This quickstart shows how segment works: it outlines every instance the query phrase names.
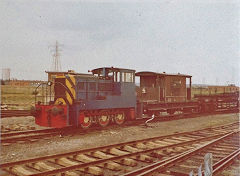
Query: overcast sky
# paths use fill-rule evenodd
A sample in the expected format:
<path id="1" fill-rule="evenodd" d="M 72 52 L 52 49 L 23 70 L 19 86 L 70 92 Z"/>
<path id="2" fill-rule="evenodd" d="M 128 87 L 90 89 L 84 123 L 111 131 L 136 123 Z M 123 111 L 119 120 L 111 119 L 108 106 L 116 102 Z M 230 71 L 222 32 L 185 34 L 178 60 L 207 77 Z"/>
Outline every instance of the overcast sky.
<path id="1" fill-rule="evenodd" d="M 239 8 L 238 1 L 189 1 L 178 0 L 174 1 L 145 1 L 140 3 L 136 1 L 130 3 L 126 1 L 107 1 L 99 3 L 96 1 L 32 0 L 0 0 L 0 68 L 11 68 L 11 78 L 24 79 L 47 79 L 45 70 L 51 70 L 52 54 L 49 46 L 54 45 L 56 40 L 63 44 L 61 54 L 61 64 L 64 72 L 70 69 L 84 73 L 97 67 L 108 66 L 130 68 L 139 71 L 151 71 L 171 73 L 181 73 L 193 75 L 193 83 L 221 84 L 234 83 L 239 85 L 240 69 L 240 61 Z"/>

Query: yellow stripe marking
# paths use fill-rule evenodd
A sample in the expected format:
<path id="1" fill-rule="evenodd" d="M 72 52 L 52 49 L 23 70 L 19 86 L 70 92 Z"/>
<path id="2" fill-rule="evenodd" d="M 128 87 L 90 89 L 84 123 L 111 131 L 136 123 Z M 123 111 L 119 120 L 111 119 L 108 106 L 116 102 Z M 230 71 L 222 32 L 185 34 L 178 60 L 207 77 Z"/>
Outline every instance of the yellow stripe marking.
<path id="1" fill-rule="evenodd" d="M 74 76 L 70 75 L 69 76 L 74 85 L 76 85 L 76 81 Z"/>
<path id="2" fill-rule="evenodd" d="M 73 96 L 74 100 L 76 97 L 76 95 L 75 90 L 72 86 L 70 82 L 66 79 L 66 86 L 70 91 Z"/>
<path id="3" fill-rule="evenodd" d="M 55 79 L 56 78 L 65 78 L 65 76 L 63 75 L 56 75 Z"/>
<path id="4" fill-rule="evenodd" d="M 67 91 L 66 92 L 66 98 L 68 101 L 71 106 L 73 102 L 73 101 L 71 97 Z"/>
<path id="5" fill-rule="evenodd" d="M 64 99 L 62 98 L 57 98 L 55 102 L 55 105 L 57 105 L 61 103 L 63 103 L 63 105 L 66 105 L 66 103 Z"/>
<path id="6" fill-rule="evenodd" d="M 73 75 L 69 75 L 69 76 L 71 80 L 74 85 L 75 87 L 76 85 L 76 80 L 74 76 Z M 75 88 L 72 88 L 72 92 L 73 90 L 72 94 L 74 98 L 75 99 L 76 99 L 76 95 Z"/>

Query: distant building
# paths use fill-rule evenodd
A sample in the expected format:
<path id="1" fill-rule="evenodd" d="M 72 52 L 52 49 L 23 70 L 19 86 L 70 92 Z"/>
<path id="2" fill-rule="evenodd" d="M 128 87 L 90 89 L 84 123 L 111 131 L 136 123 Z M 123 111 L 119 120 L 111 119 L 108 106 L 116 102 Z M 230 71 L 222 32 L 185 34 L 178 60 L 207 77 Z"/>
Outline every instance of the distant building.
<path id="1" fill-rule="evenodd" d="M 3 68 L 2 71 L 2 80 L 10 80 L 10 68 Z"/>
<path id="2" fill-rule="evenodd" d="M 33 80 L 7 80 L 9 81 L 4 81 L 4 85 L 19 86 L 36 86 L 45 81 Z"/>

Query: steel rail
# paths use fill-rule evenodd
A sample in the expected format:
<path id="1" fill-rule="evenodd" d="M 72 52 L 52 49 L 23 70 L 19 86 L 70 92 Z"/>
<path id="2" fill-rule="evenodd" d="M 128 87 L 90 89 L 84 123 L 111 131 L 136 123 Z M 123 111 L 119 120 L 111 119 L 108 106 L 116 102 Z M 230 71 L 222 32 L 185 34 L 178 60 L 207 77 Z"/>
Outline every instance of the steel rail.
<path id="1" fill-rule="evenodd" d="M 184 132 L 175 134 L 171 134 L 163 136 L 154 137 L 145 139 L 142 139 L 134 141 L 126 142 L 115 144 L 109 145 L 110 149 L 111 147 L 122 146 L 126 144 L 130 144 L 139 143 L 146 141 L 155 140 L 160 140 L 166 138 L 179 136 L 188 134 L 192 133 L 191 134 L 195 133 L 204 132 L 208 130 L 213 131 L 211 130 L 223 129 L 229 127 L 231 127 L 235 125 L 239 124 L 239 122 L 234 122 L 236 123 L 231 123 L 224 125 L 213 127 L 206 128 L 204 129 L 196 130 L 189 132 Z M 49 129 L 39 130 L 40 133 L 51 132 L 51 130 L 53 130 L 53 133 L 55 130 L 59 130 L 56 128 L 55 129 Z M 93 150 L 98 149 L 102 149 L 107 147 L 105 146 L 101 147 L 93 148 Z M 66 155 L 71 154 L 75 153 L 73 152 L 77 152 L 79 151 L 74 151 L 72 152 L 66 153 Z M 27 132 L 23 132 L 22 134 L 27 134 L 31 133 L 31 131 L 29 132 L 25 131 Z M 24 136 L 23 139 L 28 139 L 29 137 L 28 135 L 28 138 Z M 2 139 L 0 140 L 4 140 L 0 142 L 4 142 L 8 140 L 6 140 Z M 82 150 L 85 152 L 89 151 L 88 150 L 87 148 L 86 150 Z M 32 137 L 36 138 L 38 136 L 36 135 Z M 39 137 L 42 137 L 42 135 L 39 135 Z M 19 141 L 21 139 L 20 137 Z M 45 159 L 45 157 L 42 158 Z M 10 132 L 9 134 L 11 134 Z M 6 135 L 8 135 L 7 133 Z"/>
<path id="2" fill-rule="evenodd" d="M 169 165 L 182 159 L 188 157 L 192 154 L 198 152 L 198 151 L 203 149 L 217 142 L 234 134 L 234 133 L 238 133 L 239 131 L 235 132 L 230 132 L 223 136 L 219 138 L 205 144 L 194 149 L 192 149 L 188 151 L 181 153 L 175 156 L 169 158 L 152 164 L 142 168 L 136 170 L 122 175 L 123 176 L 141 176 L 149 174 L 155 172 L 156 170 L 160 170 L 163 169 Z"/>
<path id="3" fill-rule="evenodd" d="M 34 130 L 18 132 L 10 133 L 5 133 L 1 134 L 1 143 L 11 143 L 19 141 L 31 141 L 31 139 L 35 140 L 36 139 L 44 137 L 60 135 L 71 134 L 78 130 L 81 132 L 77 134 L 81 134 L 84 135 L 85 133 L 85 131 L 80 129 L 75 128 L 73 129 L 70 127 L 66 127 L 62 129 L 56 128 L 46 129 L 38 130 Z M 236 123 L 231 123 L 224 125 L 213 127 L 197 130 L 194 132 L 200 132 L 203 130 L 207 130 L 207 129 L 211 130 L 215 130 L 220 128 L 222 129 L 227 128 L 240 123 L 238 122 L 234 122 Z M 168 137 L 175 135 L 173 134 L 165 136 L 165 137 L 170 136 Z M 189 132 L 185 132 L 177 134 L 182 134 L 187 133 Z M 95 128 L 90 131 L 94 132 Z M 159 139 L 159 137 L 154 137 L 157 139 Z M 153 137 L 152 140 L 154 139 Z M 102 130 L 104 130 L 103 128 Z M 27 135 L 29 136 L 26 136 Z"/>
<path id="4" fill-rule="evenodd" d="M 159 116 L 156 115 L 156 117 L 154 121 L 169 121 L 179 119 L 190 118 L 194 118 L 199 116 L 200 115 L 212 115 L 223 114 L 239 112 L 239 108 L 235 108 L 233 109 L 226 109 L 217 111 L 210 113 L 203 113 L 199 112 L 191 113 L 175 114 L 171 115 Z M 1 110 L 1 118 L 19 117 L 28 116 L 32 116 L 30 110 Z M 144 120 L 151 118 L 152 117 L 149 117 Z M 183 115 L 188 117 L 182 117 L 180 116 L 184 116 Z M 169 119 L 170 118 L 172 119 Z"/>
<path id="5" fill-rule="evenodd" d="M 30 110 L 2 110 L 0 111 L 1 113 L 1 118 L 6 118 L 16 116 L 16 117 L 23 116 L 31 116 L 31 114 Z"/>
<path id="6" fill-rule="evenodd" d="M 213 165 L 213 174 L 215 174 L 219 172 L 223 169 L 231 162 L 240 155 L 240 148 L 238 149 L 227 156 L 219 161 Z"/>
<path id="7" fill-rule="evenodd" d="M 157 147 L 143 151 L 131 153 L 126 155 L 112 157 L 107 159 L 101 159 L 91 162 L 62 168 L 58 169 L 54 169 L 53 171 L 49 171 L 42 173 L 37 173 L 33 175 L 45 175 L 59 173 L 67 171 L 72 170 L 79 168 L 82 168 L 98 164 L 103 163 L 105 163 L 109 161 L 113 161 L 120 160 L 126 158 L 137 156 L 141 154 L 148 153 L 154 151 L 172 147 L 175 147 L 183 145 L 187 145 L 190 143 L 199 143 L 199 141 L 209 140 L 210 139 L 218 137 L 223 135 L 224 134 L 220 134 L 211 136 L 205 137 L 203 137 L 196 139 L 180 143 L 170 145 L 162 147 Z M 51 159 L 51 160 L 55 158 L 56 159 L 60 157 L 68 156 L 69 154 L 74 155 L 80 154 L 80 153 L 84 153 L 88 152 L 89 153 L 98 150 L 105 149 L 105 150 L 109 148 L 109 146 L 101 147 L 92 149 L 88 149 L 77 152 L 79 153 L 74 152 L 67 153 L 63 154 L 60 154 L 49 156 L 38 158 L 22 161 L 11 163 L 2 164 L 1 166 L 2 168 L 7 167 L 7 168 L 12 167 L 15 165 L 20 165 L 28 163 L 35 162 L 43 160 Z M 131 141 L 133 142 L 128 142 L 124 144 L 127 145 L 130 143 L 135 142 L 137 141 Z M 114 147 L 115 147 L 119 144 L 114 144 L 116 145 L 111 145 Z"/>
<path id="8" fill-rule="evenodd" d="M 102 150 L 106 149 L 106 150 L 111 148 L 125 146 L 125 145 L 129 145 L 137 143 L 145 142 L 160 139 L 158 140 L 174 136 L 175 137 L 179 135 L 189 134 L 189 132 L 185 132 L 183 133 L 178 133 L 176 136 L 176 134 L 164 136 L 151 138 L 134 141 L 127 142 L 115 144 L 107 145 L 109 146 L 104 146 L 88 149 L 81 150 L 77 151 L 70 152 L 61 154 L 49 155 L 41 157 L 29 159 L 27 160 L 17 161 L 9 163 L 1 164 L 1 167 L 9 167 L 14 165 L 27 163 L 29 162 L 33 162 L 41 160 L 46 160 L 46 159 L 62 157 L 70 155 L 74 155 L 82 153 L 87 153 L 95 151 Z M 144 151 L 148 152 L 153 151 L 157 149 L 161 149 L 161 147 L 157 148 L 147 150 Z M 222 135 L 224 134 L 220 134 L 216 135 L 208 137 L 206 138 L 212 138 L 217 137 Z M 193 142 L 198 142 L 196 141 L 200 139 L 195 139 L 197 140 L 193 140 Z M 189 142 L 190 141 L 186 141 L 185 144 L 188 144 Z M 171 145 L 169 145 L 165 147 L 169 147 Z M 203 138 L 204 140 L 204 137 Z"/>
<path id="9" fill-rule="evenodd" d="M 1 136 L 1 143 L 10 143 L 20 141 L 29 140 L 39 138 L 50 136 L 52 136 L 65 133 L 69 133 L 68 129 L 69 130 L 73 130 L 69 127 L 67 127 L 62 129 L 58 128 L 43 129 L 39 130 L 31 130 L 18 132 L 8 133 L 2 133 Z"/>
<path id="10" fill-rule="evenodd" d="M 208 137 L 205 138 L 205 137 L 202 138 L 189 141 L 176 144 L 174 144 L 162 147 L 157 147 L 155 148 L 142 151 L 130 153 L 125 155 L 110 157 L 112 158 L 102 159 L 86 163 L 81 163 L 76 165 L 64 167 L 49 171 L 34 174 L 31 176 L 43 176 L 47 175 L 56 174 L 64 172 L 87 167 L 92 166 L 96 166 L 94 165 L 105 163 L 109 161 L 116 161 L 121 160 L 125 158 L 129 158 L 134 157 L 139 155 L 144 154 L 158 150 L 180 146 L 184 145 L 184 146 L 189 144 L 202 141 L 207 140 L 221 136 L 223 135 L 221 133 L 220 135 L 216 135 Z"/>
<path id="11" fill-rule="evenodd" d="M 57 132 L 50 132 L 52 133 L 41 134 L 28 136 L 16 137 L 9 138 L 5 139 L 1 139 L 1 143 L 12 143 L 12 142 L 16 143 L 18 141 L 30 141 L 32 140 L 41 138 L 55 135 L 60 134 Z"/>
<path id="12" fill-rule="evenodd" d="M 25 135 L 39 133 L 46 133 L 55 131 L 59 131 L 59 128 L 52 128 L 48 129 L 34 130 L 30 130 L 18 132 L 3 133 L 1 133 L 1 138 L 6 137 L 8 137 L 20 135 Z"/>
<path id="13" fill-rule="evenodd" d="M 31 138 L 35 139 L 39 137 L 40 138 L 46 136 L 51 136 L 60 134 L 63 135 L 67 134 L 71 134 L 77 130 L 81 130 L 79 129 L 72 129 L 71 127 L 67 127 L 62 129 L 56 128 L 47 129 L 37 130 L 26 131 L 10 133 L 5 133 L 1 134 L 1 142 L 4 143 L 10 143 L 13 141 L 30 140 L 31 140 Z M 239 122 L 234 122 L 236 123 L 231 123 L 224 125 L 213 127 L 197 130 L 194 132 L 198 132 L 202 130 L 208 130 L 206 129 L 212 130 L 220 128 L 225 128 L 233 126 L 236 124 L 239 124 Z M 77 134 L 85 134 L 85 131 L 80 131 L 82 132 Z M 181 133 L 177 133 L 180 134 L 182 134 L 187 133 L 189 132 L 185 132 Z M 48 134 L 41 135 L 43 133 L 47 133 Z M 11 136 L 19 136 L 21 137 L 13 137 Z M 30 135 L 28 136 L 21 136 L 22 135 Z M 40 135 L 33 135 L 39 133 Z M 6 138 L 8 137 L 12 137 L 12 138 Z M 169 137 L 173 135 L 168 135 L 170 136 Z M 158 138 L 160 137 L 155 137 Z"/>
<path id="14" fill-rule="evenodd" d="M 125 155 L 113 157 L 106 159 L 99 159 L 93 162 L 89 163 L 85 163 L 74 166 L 67 167 L 52 171 L 53 173 L 57 173 L 76 169 L 75 167 L 82 168 L 100 163 L 105 163 L 109 161 L 115 161 L 117 164 L 117 161 L 126 158 L 130 157 L 138 156 L 145 153 L 149 153 L 153 151 L 159 150 L 171 147 L 176 147 L 182 145 L 186 145 L 190 143 L 197 143 L 202 140 L 207 140 L 218 137 L 223 135 L 224 134 L 220 132 L 222 131 L 217 131 L 221 134 L 205 137 L 199 136 L 195 133 L 203 132 L 202 135 L 210 135 L 215 131 L 212 131 L 213 128 L 205 128 L 207 129 L 192 131 L 194 132 L 187 132 L 170 135 L 157 137 L 135 141 L 126 142 L 126 143 L 115 144 L 108 146 L 99 147 L 91 149 L 87 149 L 79 151 L 72 152 L 61 154 L 51 155 L 38 158 L 33 158 L 33 159 L 14 162 L 10 163 L 6 163 L 1 165 L 1 168 L 7 168 L 15 166 L 24 164 L 37 162 L 49 159 L 57 159 L 60 157 L 65 157 L 71 155 L 75 155 L 79 154 L 90 153 L 94 151 L 105 150 L 110 149 L 114 147 L 120 147 L 121 150 L 121 146 L 142 142 L 146 142 L 150 140 L 149 139 L 153 140 L 162 139 L 169 137 L 175 137 L 179 136 L 181 139 L 181 135 L 191 134 L 192 135 L 196 137 L 197 138 L 188 141 L 180 142 L 175 144 L 159 147 L 154 147 L 154 148 L 143 151 L 136 152 Z M 219 126 L 221 127 L 216 127 L 213 129 L 220 129 L 224 127 L 225 126 Z M 51 171 L 47 172 L 44 172 L 42 175 L 52 174 L 48 172 L 50 172 Z M 229 124 L 230 127 L 234 124 Z M 40 173 L 35 174 L 39 176 Z"/>

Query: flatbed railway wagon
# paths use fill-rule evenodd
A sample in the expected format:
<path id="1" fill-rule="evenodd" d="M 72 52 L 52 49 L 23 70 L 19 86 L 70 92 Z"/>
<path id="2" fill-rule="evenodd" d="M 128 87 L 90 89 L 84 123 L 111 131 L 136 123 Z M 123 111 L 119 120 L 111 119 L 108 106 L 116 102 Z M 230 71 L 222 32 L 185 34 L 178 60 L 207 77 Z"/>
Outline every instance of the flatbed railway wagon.
<path id="1" fill-rule="evenodd" d="M 199 101 L 199 107 L 201 112 L 213 112 L 231 110 L 238 110 L 239 112 L 239 92 L 237 91 L 235 92 L 225 93 L 221 93 L 205 95 L 197 94 L 193 97 Z"/>

